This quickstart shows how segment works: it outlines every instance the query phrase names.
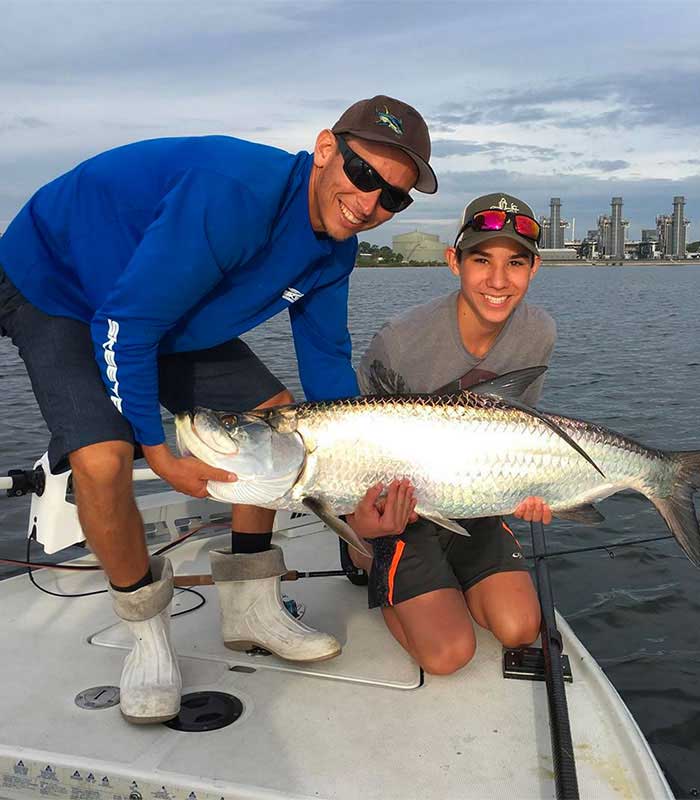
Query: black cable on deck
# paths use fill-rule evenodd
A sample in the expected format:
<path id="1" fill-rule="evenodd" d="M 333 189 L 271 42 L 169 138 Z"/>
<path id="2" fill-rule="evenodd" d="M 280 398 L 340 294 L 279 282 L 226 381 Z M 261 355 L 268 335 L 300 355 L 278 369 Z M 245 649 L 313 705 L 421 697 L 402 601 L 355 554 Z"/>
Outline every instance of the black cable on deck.
<path id="1" fill-rule="evenodd" d="M 534 562 L 538 592 L 541 608 L 541 637 L 545 668 L 545 677 L 549 709 L 550 731 L 557 800 L 579 800 L 579 791 L 561 658 L 563 646 L 560 633 L 557 629 L 551 583 L 548 566 L 546 561 L 547 553 L 544 529 L 541 523 L 531 523 L 531 530 Z"/>

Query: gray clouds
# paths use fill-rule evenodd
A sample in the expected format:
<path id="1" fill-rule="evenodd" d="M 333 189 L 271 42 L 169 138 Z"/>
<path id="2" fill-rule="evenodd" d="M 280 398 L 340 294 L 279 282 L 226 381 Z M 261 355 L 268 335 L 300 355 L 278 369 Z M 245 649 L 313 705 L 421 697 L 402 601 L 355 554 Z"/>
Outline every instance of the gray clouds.
<path id="1" fill-rule="evenodd" d="M 682 182 L 697 169 L 697 146 L 700 4 L 667 0 L 663 15 L 649 5 L 610 4 L 601 0 L 526 3 L 503 0 L 492 13 L 476 19 L 470 4 L 435 0 L 427 14 L 424 0 L 398 0 L 370 6 L 362 0 L 198 0 L 17 0 L 0 0 L 4 39 L 0 57 L 0 220 L 7 221 L 37 187 L 94 153 L 130 141 L 152 137 L 220 133 L 242 136 L 289 150 L 310 149 L 319 130 L 333 123 L 345 107 L 359 98 L 382 92 L 408 101 L 424 114 L 430 125 L 441 188 L 437 198 L 418 197 L 409 216 L 438 226 L 458 215 L 465 196 L 506 184 L 545 208 L 550 195 L 561 194 L 566 215 L 603 213 L 611 195 L 641 192 L 641 176 L 664 177 L 652 204 L 665 209 L 667 191 L 689 195 L 688 216 L 697 217 L 690 189 Z M 368 234 L 369 240 L 384 243 L 410 218 L 399 214 L 392 222 Z M 649 220 L 647 206 L 634 213 L 629 218 Z"/>
<path id="2" fill-rule="evenodd" d="M 583 163 L 583 166 L 592 169 L 608 173 L 624 169 L 630 166 L 630 162 L 623 160 L 592 160 Z"/>
<path id="3" fill-rule="evenodd" d="M 546 86 L 531 86 L 496 89 L 477 99 L 469 92 L 470 99 L 461 105 L 453 100 L 439 105 L 432 118 L 443 130 L 454 126 L 480 123 L 494 125 L 509 123 L 585 129 L 598 128 L 632 128 L 642 125 L 660 125 L 684 128 L 699 126 L 700 119 L 700 68 L 680 68 L 659 70 L 652 68 L 641 73 L 614 74 L 568 81 L 547 82 Z M 606 110 L 591 112 L 590 107 L 596 104 L 607 106 Z"/>
<path id="4" fill-rule="evenodd" d="M 452 156 L 461 156 L 477 154 L 486 154 L 494 158 L 514 161 L 526 158 L 548 161 L 558 158 L 561 153 L 554 148 L 531 145 L 525 145 L 500 141 L 476 142 L 472 141 L 445 139 L 438 139 L 433 142 L 432 152 L 434 157 L 445 158 Z"/>
<path id="5" fill-rule="evenodd" d="M 13 116 L 6 114 L 0 113 L 0 134 L 7 132 L 17 132 L 23 130 L 50 127 L 47 121 L 30 116 L 20 116 L 22 115 Z"/>

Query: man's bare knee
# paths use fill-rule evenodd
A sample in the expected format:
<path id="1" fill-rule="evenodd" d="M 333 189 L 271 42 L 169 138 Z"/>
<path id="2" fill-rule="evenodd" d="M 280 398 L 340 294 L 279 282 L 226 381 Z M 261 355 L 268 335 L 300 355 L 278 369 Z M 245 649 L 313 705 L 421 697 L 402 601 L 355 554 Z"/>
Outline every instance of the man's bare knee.
<path id="1" fill-rule="evenodd" d="M 75 451 L 68 456 L 76 485 L 79 489 L 88 488 L 92 491 L 96 491 L 107 488 L 111 489 L 126 485 L 130 482 L 133 465 L 133 446 L 126 442 L 114 441 L 90 445 Z"/>
<path id="2" fill-rule="evenodd" d="M 256 408 L 264 408 L 282 405 L 285 405 L 294 403 L 294 398 L 290 391 L 285 389 L 276 395 L 259 404 Z"/>

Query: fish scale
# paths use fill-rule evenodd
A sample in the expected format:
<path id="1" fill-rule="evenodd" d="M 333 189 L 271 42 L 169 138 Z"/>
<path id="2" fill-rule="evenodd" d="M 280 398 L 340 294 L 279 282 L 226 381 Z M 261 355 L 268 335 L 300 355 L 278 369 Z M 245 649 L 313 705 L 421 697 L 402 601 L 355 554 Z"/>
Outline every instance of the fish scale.
<path id="1" fill-rule="evenodd" d="M 463 396 L 404 398 L 360 398 L 336 404 L 299 404 L 296 413 L 296 429 L 308 446 L 307 465 L 290 497 L 295 499 L 309 493 L 331 500 L 338 513 L 350 513 L 370 485 L 405 476 L 412 480 L 420 503 L 438 509 L 448 517 L 468 517 L 510 513 L 529 493 L 544 497 L 553 509 L 567 508 L 609 495 L 622 477 L 636 476 L 639 486 L 647 484 L 651 473 L 664 465 L 653 453 L 618 435 L 599 427 L 561 417 L 551 417 L 589 454 L 607 476 L 607 481 L 578 453 L 542 421 L 495 398 L 468 393 Z"/>

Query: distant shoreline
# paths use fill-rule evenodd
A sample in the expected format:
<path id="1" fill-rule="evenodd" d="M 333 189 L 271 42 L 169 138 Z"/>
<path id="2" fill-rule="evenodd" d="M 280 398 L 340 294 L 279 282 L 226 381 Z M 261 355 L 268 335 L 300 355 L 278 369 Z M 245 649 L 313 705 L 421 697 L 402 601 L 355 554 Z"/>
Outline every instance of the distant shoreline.
<path id="1" fill-rule="evenodd" d="M 606 260 L 595 261 L 580 259 L 568 261 L 543 261 L 541 266 L 558 268 L 571 267 L 617 268 L 642 267 L 675 267 L 679 266 L 700 267 L 700 259 L 694 259 L 672 260 L 668 259 L 660 260 L 626 260 L 622 261 Z M 379 269 L 412 268 L 441 269 L 448 266 L 444 264 L 436 265 L 422 264 L 391 263 L 389 264 L 355 265 L 355 269 Z"/>

